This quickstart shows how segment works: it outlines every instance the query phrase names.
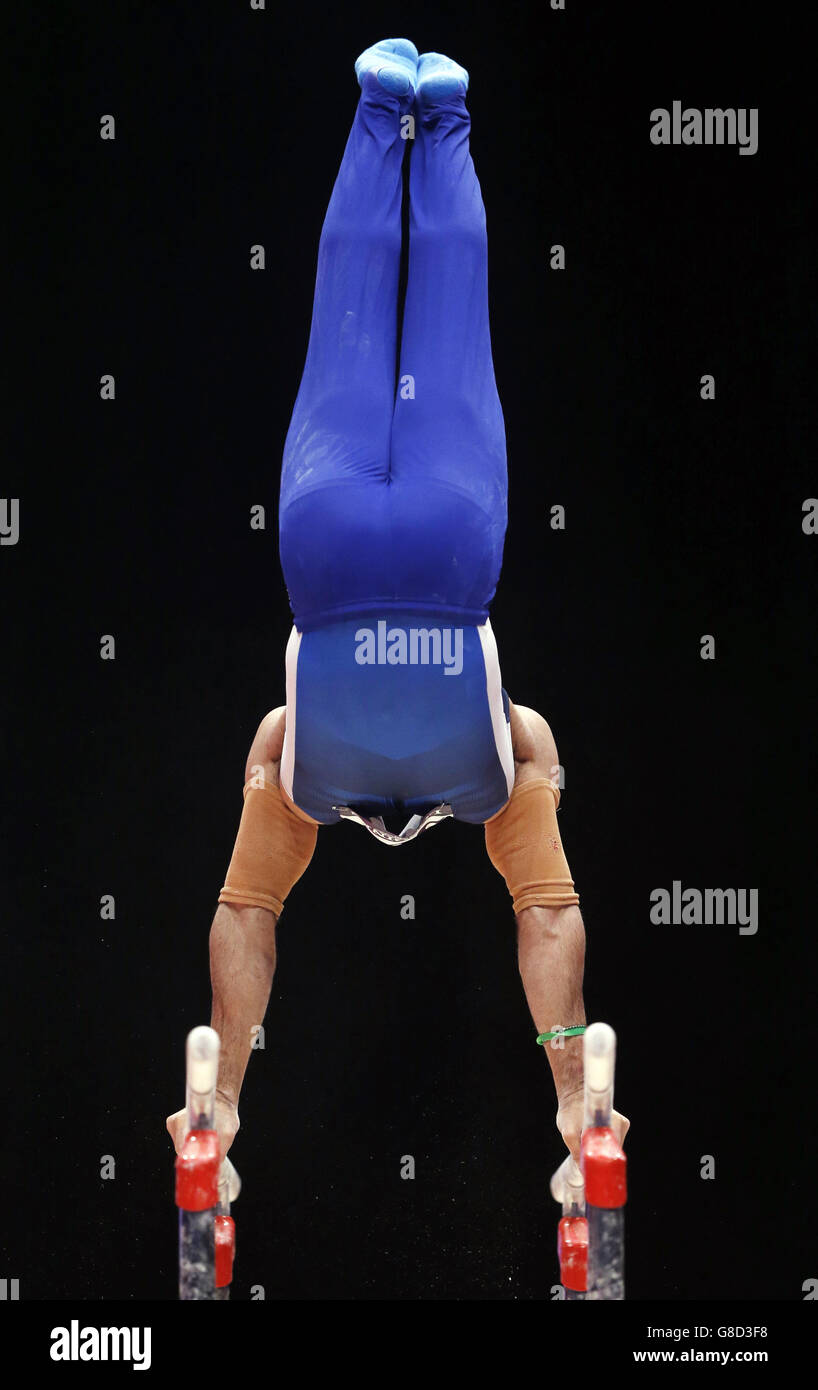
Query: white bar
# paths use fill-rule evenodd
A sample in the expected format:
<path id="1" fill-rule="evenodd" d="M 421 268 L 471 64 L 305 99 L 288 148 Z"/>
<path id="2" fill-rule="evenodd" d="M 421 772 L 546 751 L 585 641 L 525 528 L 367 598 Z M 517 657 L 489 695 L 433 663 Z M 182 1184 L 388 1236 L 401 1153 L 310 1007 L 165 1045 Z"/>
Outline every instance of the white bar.
<path id="1" fill-rule="evenodd" d="M 197 1127 L 204 1115 L 205 1126 L 209 1128 L 213 1125 L 215 1095 L 218 1073 L 220 1042 L 218 1035 L 212 1028 L 201 1026 L 190 1031 L 186 1043 L 186 1101 L 188 1130 Z"/>
<path id="2" fill-rule="evenodd" d="M 196 1092 L 205 1093 L 215 1087 L 217 1079 L 220 1042 L 218 1035 L 212 1028 L 201 1026 L 190 1031 L 187 1040 L 187 1084 Z"/>
<path id="3" fill-rule="evenodd" d="M 585 1127 L 596 1125 L 610 1125 L 613 1102 L 616 1044 L 616 1036 L 613 1029 L 607 1024 L 599 1022 L 589 1026 L 584 1036 L 584 1049 Z"/>
<path id="4" fill-rule="evenodd" d="M 241 1180 L 229 1157 L 225 1157 L 220 1168 L 219 1179 L 219 1201 L 226 1214 L 229 1214 L 230 1204 L 237 1199 L 241 1190 Z"/>
<path id="5" fill-rule="evenodd" d="M 562 1205 L 564 1215 L 568 1215 L 572 1208 L 578 1208 L 577 1214 L 583 1214 L 585 1198 L 583 1176 L 570 1153 L 551 1177 L 550 1192 L 555 1201 Z"/>

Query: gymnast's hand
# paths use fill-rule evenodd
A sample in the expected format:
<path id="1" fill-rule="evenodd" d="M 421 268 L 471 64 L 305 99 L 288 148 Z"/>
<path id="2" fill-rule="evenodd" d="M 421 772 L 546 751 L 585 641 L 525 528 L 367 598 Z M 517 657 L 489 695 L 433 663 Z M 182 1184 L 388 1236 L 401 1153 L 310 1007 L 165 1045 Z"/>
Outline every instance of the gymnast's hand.
<path id="1" fill-rule="evenodd" d="M 223 1161 L 232 1144 L 240 1125 L 237 1107 L 217 1090 L 214 1107 L 214 1127 L 218 1135 L 220 1144 L 220 1159 Z M 172 1139 L 177 1155 L 183 1146 L 186 1118 L 186 1110 L 182 1109 L 169 1116 L 166 1121 L 166 1128 Z"/>
<path id="2" fill-rule="evenodd" d="M 557 1116 L 557 1127 L 576 1164 L 580 1166 L 580 1152 L 584 1115 L 584 1092 L 582 1088 L 561 1096 Z M 611 1128 L 620 1146 L 624 1143 L 625 1136 L 630 1126 L 630 1121 L 622 1114 L 613 1108 L 612 1115 Z"/>

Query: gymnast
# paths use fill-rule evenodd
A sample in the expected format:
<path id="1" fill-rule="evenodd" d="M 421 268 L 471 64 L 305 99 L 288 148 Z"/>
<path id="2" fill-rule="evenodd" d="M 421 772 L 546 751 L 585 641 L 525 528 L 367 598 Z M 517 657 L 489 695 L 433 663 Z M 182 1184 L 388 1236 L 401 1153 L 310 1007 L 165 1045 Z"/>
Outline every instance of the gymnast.
<path id="1" fill-rule="evenodd" d="M 321 233 L 308 353 L 283 452 L 278 546 L 294 622 L 286 650 L 286 703 L 263 718 L 247 755 L 241 824 L 210 933 L 213 1026 L 222 1041 L 215 1120 L 224 1156 L 239 1127 L 238 1100 L 256 1029 L 267 1009 L 276 961 L 275 930 L 288 893 L 310 863 L 319 829 L 347 819 L 393 848 L 429 832 L 450 816 L 484 828 L 486 851 L 508 886 L 516 922 L 520 976 L 537 1033 L 557 1033 L 544 1044 L 556 1091 L 558 1131 L 578 1163 L 583 1122 L 583 1005 L 584 927 L 558 827 L 559 763 L 553 733 L 541 714 L 512 702 L 504 691 L 489 610 L 499 578 L 508 512 L 505 434 L 490 345 L 485 210 L 469 147 L 468 72 L 443 54 L 419 52 L 407 39 L 386 39 L 363 52 L 355 64 L 361 94 Z M 411 147 L 409 268 L 400 345 L 397 340 L 403 158 Z M 184 1110 L 165 1122 L 178 1151 L 183 1140 Z M 629 1121 L 614 1111 L 615 1133 L 622 1143 Z"/>

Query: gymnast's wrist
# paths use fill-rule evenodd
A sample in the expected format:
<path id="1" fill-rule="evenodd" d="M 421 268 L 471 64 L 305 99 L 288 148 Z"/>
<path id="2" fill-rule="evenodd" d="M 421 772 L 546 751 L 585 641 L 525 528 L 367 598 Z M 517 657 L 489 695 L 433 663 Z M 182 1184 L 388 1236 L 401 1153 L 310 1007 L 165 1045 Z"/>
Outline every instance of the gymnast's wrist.
<path id="1" fill-rule="evenodd" d="M 552 1052 L 546 1045 L 545 1049 L 551 1067 L 553 1080 L 558 1101 L 562 1104 L 584 1093 L 584 1076 L 583 1053 L 581 1046 L 582 1040 L 578 1039 L 580 1047 L 568 1053 L 569 1041 L 565 1042 L 565 1050 L 560 1049 Z"/>

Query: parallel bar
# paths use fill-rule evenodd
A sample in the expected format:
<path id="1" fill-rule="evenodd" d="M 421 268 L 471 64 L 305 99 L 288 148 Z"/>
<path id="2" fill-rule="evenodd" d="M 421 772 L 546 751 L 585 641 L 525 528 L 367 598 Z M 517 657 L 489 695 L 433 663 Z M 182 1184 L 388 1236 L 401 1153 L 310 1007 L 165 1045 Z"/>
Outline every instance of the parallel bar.
<path id="1" fill-rule="evenodd" d="M 551 1195 L 562 1205 L 562 1216 L 558 1226 L 557 1248 L 560 1267 L 560 1281 L 563 1287 L 566 1301 L 582 1301 L 586 1299 L 587 1279 L 588 1226 L 585 1214 L 584 1178 L 570 1153 L 552 1176 L 550 1185 Z"/>
<path id="2" fill-rule="evenodd" d="M 584 1119 L 580 1170 L 569 1154 L 552 1176 L 550 1187 L 552 1197 L 563 1205 L 558 1230 L 558 1252 L 560 1263 L 560 1278 L 567 1300 L 607 1301 L 624 1299 L 624 1208 L 626 1197 L 626 1158 L 611 1128 L 616 1044 L 615 1032 L 606 1023 L 591 1024 L 584 1036 Z"/>
<path id="3" fill-rule="evenodd" d="M 588 1205 L 588 1287 L 587 1300 L 592 1301 L 622 1301 L 625 1297 L 624 1274 L 624 1208 L 606 1209 Z"/>
<path id="4" fill-rule="evenodd" d="M 215 1217 L 215 1266 L 214 1271 L 215 1299 L 224 1301 L 229 1299 L 235 1253 L 235 1224 L 230 1214 L 231 1203 L 239 1194 L 241 1187 L 240 1178 L 229 1158 L 225 1157 L 220 1169 L 218 1190 L 219 1200 L 217 1213 Z"/>
<path id="5" fill-rule="evenodd" d="M 184 1301 L 206 1301 L 214 1298 L 215 1230 L 212 1210 L 196 1212 L 186 1211 L 179 1208 L 179 1300 Z"/>
<path id="6" fill-rule="evenodd" d="M 218 1034 L 209 1027 L 198 1027 L 189 1033 L 186 1045 L 186 1124 L 184 1144 L 176 1160 L 176 1201 L 179 1211 L 179 1299 L 185 1301 L 212 1301 L 228 1299 L 235 1245 L 235 1229 L 230 1213 L 230 1203 L 238 1196 L 241 1185 L 237 1172 L 227 1157 L 219 1166 L 219 1142 L 215 1127 L 215 1101 L 220 1045 Z"/>
<path id="7" fill-rule="evenodd" d="M 589 1026 L 584 1038 L 585 1117 L 581 1151 L 588 1224 L 588 1301 L 624 1301 L 624 1207 L 626 1199 L 626 1158 L 611 1128 L 613 1103 L 616 1039 L 615 1031 L 603 1022 Z"/>
<path id="8" fill-rule="evenodd" d="M 220 1038 L 213 1028 L 201 1026 L 192 1030 L 188 1035 L 186 1043 L 186 1089 L 187 1131 L 199 1129 L 213 1129 L 215 1100 L 220 1049 Z"/>

